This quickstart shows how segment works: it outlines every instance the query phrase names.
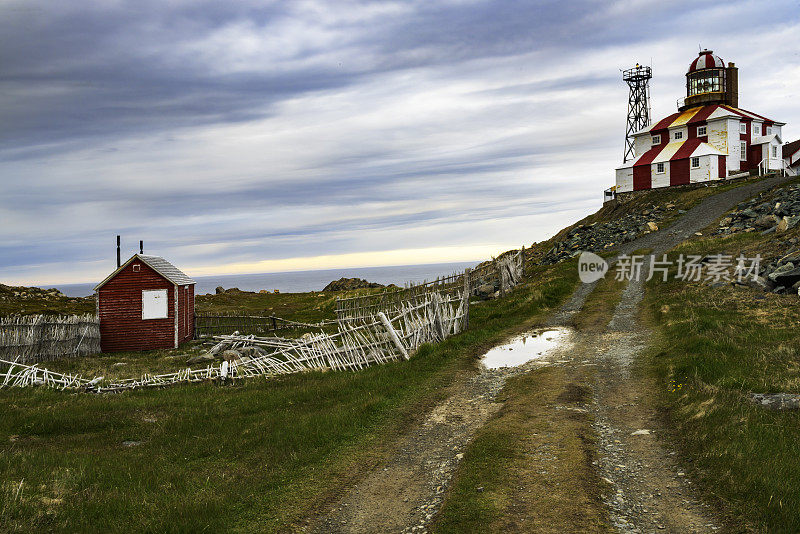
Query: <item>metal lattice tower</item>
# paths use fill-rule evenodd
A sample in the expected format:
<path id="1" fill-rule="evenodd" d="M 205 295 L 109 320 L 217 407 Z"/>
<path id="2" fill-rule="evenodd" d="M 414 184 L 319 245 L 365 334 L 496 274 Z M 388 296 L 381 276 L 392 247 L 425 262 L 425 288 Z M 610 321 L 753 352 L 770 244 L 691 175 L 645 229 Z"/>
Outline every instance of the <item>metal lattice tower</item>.
<path id="1" fill-rule="evenodd" d="M 627 123 L 623 163 L 634 157 L 635 151 L 633 134 L 650 125 L 650 102 L 649 81 L 652 77 L 652 71 L 650 67 L 637 64 L 634 68 L 623 71 L 623 79 L 629 86 L 629 97 Z"/>

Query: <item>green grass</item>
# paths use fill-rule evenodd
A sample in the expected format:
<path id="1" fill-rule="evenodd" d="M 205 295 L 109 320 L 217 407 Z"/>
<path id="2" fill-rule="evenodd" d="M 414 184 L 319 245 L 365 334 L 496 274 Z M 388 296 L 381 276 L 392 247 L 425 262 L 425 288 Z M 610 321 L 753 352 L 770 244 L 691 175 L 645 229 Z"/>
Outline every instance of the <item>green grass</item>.
<path id="1" fill-rule="evenodd" d="M 675 442 L 706 494 L 712 499 L 725 504 L 737 525 L 752 523 L 771 532 L 798 532 L 800 528 L 800 415 L 796 412 L 780 413 L 766 410 L 749 402 L 748 392 L 783 392 L 800 393 L 800 338 L 797 334 L 800 314 L 796 295 L 784 296 L 763 293 L 757 290 L 727 286 L 714 289 L 704 285 L 671 280 L 667 283 L 651 281 L 645 301 L 645 317 L 658 333 L 648 365 L 661 384 L 660 403 L 675 436 Z M 753 252 L 774 246 L 775 237 L 750 233 L 723 239 L 698 239 L 684 245 L 675 252 L 699 254 Z"/>
<path id="2" fill-rule="evenodd" d="M 423 347 L 411 361 L 374 367 L 358 372 L 310 373 L 278 379 L 245 381 L 229 388 L 206 384 L 100 396 L 33 389 L 0 391 L 3 408 L 0 416 L 0 532 L 20 532 L 29 530 L 111 532 L 136 530 L 165 532 L 274 531 L 306 515 L 354 476 L 355 466 L 368 467 L 432 404 L 446 395 L 446 387 L 458 372 L 471 368 L 480 354 L 519 325 L 545 315 L 568 297 L 578 281 L 573 261 L 552 268 L 531 268 L 534 282 L 523 285 L 501 301 L 484 302 L 471 309 L 471 329 L 436 346 Z M 141 441 L 140 446 L 124 447 L 125 440 Z"/>

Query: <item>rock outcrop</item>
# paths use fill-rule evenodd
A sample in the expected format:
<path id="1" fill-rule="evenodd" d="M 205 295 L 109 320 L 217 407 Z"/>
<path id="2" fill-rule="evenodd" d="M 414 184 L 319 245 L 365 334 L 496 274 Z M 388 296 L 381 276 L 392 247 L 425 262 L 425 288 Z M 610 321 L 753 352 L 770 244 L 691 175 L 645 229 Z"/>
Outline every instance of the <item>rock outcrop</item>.
<path id="1" fill-rule="evenodd" d="M 334 291 L 342 291 L 366 288 L 382 288 L 387 287 L 382 284 L 371 282 L 358 278 L 349 278 L 343 277 L 338 280 L 332 281 L 322 290 L 323 292 Z"/>

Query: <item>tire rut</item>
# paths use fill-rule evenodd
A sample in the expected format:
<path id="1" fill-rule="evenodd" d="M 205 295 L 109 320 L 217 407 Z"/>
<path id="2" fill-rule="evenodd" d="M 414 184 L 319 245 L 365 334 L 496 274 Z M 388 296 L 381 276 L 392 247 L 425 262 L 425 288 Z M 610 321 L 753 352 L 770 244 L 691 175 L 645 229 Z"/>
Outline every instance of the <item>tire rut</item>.
<path id="1" fill-rule="evenodd" d="M 597 366 L 593 408 L 594 427 L 599 439 L 598 469 L 610 486 L 606 501 L 613 525 L 622 532 L 703 532 L 717 530 L 713 512 L 692 495 L 691 483 L 677 465 L 674 454 L 661 442 L 656 415 L 643 401 L 642 384 L 630 374 L 631 366 L 647 343 L 647 334 L 637 322 L 639 305 L 644 293 L 643 285 L 632 281 L 627 286 L 606 332 L 589 336 L 578 333 L 569 360 L 547 361 L 538 360 L 519 367 L 482 371 L 458 384 L 450 397 L 433 409 L 419 426 L 401 438 L 392 456 L 382 466 L 369 472 L 334 504 L 297 530 L 304 532 L 337 533 L 408 532 L 423 533 L 440 508 L 458 462 L 475 433 L 501 407 L 494 399 L 509 377 L 545 365 Z M 685 213 L 668 228 L 643 236 L 620 247 L 619 255 L 608 261 L 612 266 L 620 255 L 647 248 L 659 253 L 669 250 L 710 224 L 740 202 L 789 178 L 774 177 L 711 196 Z M 568 326 L 572 317 L 581 310 L 586 299 L 597 285 L 593 283 L 579 286 L 570 299 L 546 322 L 546 326 Z M 631 436 L 634 431 L 651 428 L 651 433 Z"/>

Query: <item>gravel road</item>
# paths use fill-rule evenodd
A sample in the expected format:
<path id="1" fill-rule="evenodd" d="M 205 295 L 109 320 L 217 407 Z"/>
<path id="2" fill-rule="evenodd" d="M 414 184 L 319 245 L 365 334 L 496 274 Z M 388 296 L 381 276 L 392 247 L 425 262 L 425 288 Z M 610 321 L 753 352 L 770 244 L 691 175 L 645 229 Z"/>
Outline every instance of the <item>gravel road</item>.
<path id="1" fill-rule="evenodd" d="M 639 305 L 644 293 L 643 282 L 630 281 L 606 331 L 592 334 L 577 333 L 570 352 L 558 351 L 557 357 L 534 362 L 516 368 L 482 371 L 456 384 L 450 397 L 431 411 L 420 425 L 400 440 L 392 457 L 383 465 L 365 474 L 355 486 L 346 489 L 340 499 L 298 530 L 307 532 L 356 533 L 387 532 L 423 532 L 441 506 L 456 466 L 473 435 L 500 407 L 494 398 L 508 377 L 545 365 L 572 366 L 578 372 L 580 366 L 590 365 L 596 368 L 592 412 L 599 446 L 597 468 L 607 484 L 606 501 L 612 523 L 621 532 L 712 532 L 718 529 L 717 514 L 694 496 L 691 483 L 663 438 L 664 432 L 647 398 L 654 385 L 630 372 L 631 366 L 647 343 L 648 332 L 637 321 Z M 709 225 L 738 203 L 785 180 L 777 176 L 711 196 L 684 214 L 670 227 L 641 237 L 620 247 L 620 254 L 629 254 L 638 249 L 653 249 L 654 253 L 663 253 Z M 572 316 L 578 313 L 596 284 L 582 284 L 567 303 L 549 319 L 547 326 L 568 326 Z"/>

